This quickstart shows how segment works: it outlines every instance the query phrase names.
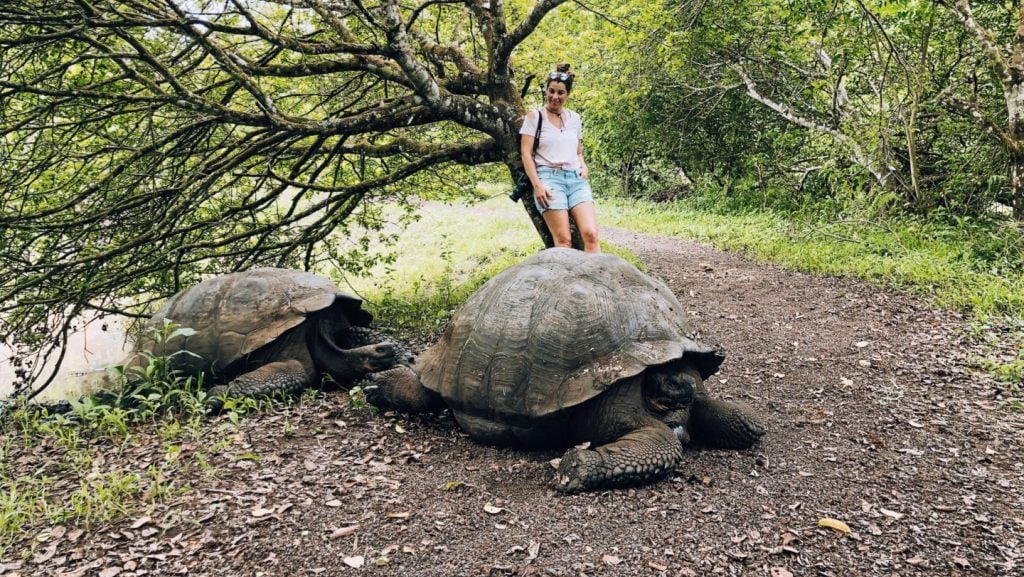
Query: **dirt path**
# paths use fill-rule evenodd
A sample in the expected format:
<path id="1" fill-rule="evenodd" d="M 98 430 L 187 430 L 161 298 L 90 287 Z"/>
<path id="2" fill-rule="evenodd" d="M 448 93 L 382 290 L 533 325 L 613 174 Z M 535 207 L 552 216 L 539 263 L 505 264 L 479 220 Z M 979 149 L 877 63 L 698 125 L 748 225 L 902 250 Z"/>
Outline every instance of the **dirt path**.
<path id="1" fill-rule="evenodd" d="M 1024 575 L 1024 457 L 1022 412 L 1000 407 L 998 385 L 966 368 L 975 351 L 963 339 L 965 322 L 955 314 L 928 309 L 908 298 L 851 281 L 818 278 L 758 264 L 694 244 L 607 229 L 605 237 L 642 255 L 651 273 L 665 280 L 686 306 L 702 339 L 722 345 L 729 355 L 721 372 L 709 384 L 717 394 L 745 400 L 763 410 L 771 429 L 759 448 L 742 452 L 689 452 L 674 476 L 650 487 L 562 497 L 550 490 L 552 453 L 527 453 L 483 447 L 470 442 L 447 416 L 376 415 L 351 407 L 344 393 L 253 419 L 244 425 L 244 440 L 209 458 L 211 468 L 183 472 L 177 483 L 192 490 L 152 510 L 81 535 L 72 527 L 55 526 L 34 536 L 36 558 L 2 560 L 2 575 L 199 575 L 767 575 Z M 112 457 L 159 464 L 165 452 L 155 436 L 150 447 Z M 826 517 L 848 524 L 849 534 L 818 525 Z M 34 461 L 23 455 L 18 466 L 30 470 Z"/>

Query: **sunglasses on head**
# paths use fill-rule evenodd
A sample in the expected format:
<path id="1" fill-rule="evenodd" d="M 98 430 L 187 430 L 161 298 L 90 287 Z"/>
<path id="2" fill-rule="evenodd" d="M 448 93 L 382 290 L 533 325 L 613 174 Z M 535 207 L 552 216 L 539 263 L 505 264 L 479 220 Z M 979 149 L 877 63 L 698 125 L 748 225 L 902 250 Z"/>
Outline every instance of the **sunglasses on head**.
<path id="1" fill-rule="evenodd" d="M 563 82 L 567 81 L 572 77 L 568 73 L 562 72 L 551 72 L 547 77 L 548 80 L 557 80 Z"/>

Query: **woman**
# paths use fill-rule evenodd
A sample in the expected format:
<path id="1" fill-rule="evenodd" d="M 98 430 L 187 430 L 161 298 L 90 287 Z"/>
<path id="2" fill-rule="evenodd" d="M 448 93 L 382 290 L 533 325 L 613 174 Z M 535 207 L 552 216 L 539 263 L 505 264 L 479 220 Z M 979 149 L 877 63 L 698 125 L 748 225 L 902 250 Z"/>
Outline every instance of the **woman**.
<path id="1" fill-rule="evenodd" d="M 564 107 L 573 87 L 574 76 L 568 64 L 560 64 L 555 71 L 547 76 L 544 87 L 545 105 L 540 110 L 528 112 L 520 130 L 523 165 L 533 187 L 535 203 L 542 215 L 557 247 L 571 247 L 570 215 L 575 222 L 583 240 L 585 252 L 600 252 L 595 205 L 588 179 L 588 168 L 583 158 L 582 145 L 582 120 L 579 114 Z M 541 122 L 539 144 L 534 155 L 534 144 L 538 121 Z"/>

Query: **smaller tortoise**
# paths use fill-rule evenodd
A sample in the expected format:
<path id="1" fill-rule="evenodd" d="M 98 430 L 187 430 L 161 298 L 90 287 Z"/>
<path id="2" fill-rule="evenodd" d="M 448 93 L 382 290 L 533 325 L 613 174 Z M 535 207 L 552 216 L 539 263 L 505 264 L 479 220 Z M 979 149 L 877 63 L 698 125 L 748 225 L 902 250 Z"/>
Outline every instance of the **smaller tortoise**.
<path id="1" fill-rule="evenodd" d="M 275 268 L 260 268 L 211 278 L 174 295 L 148 322 L 135 350 L 169 358 L 172 368 L 187 375 L 206 373 L 220 384 L 210 389 L 210 397 L 263 396 L 279 391 L 293 393 L 318 383 L 320 374 L 328 374 L 338 385 L 347 386 L 373 372 L 391 369 L 411 361 L 405 349 L 368 328 L 373 316 L 361 308 L 361 301 L 340 291 L 331 281 L 308 272 Z M 153 338 L 166 321 L 194 330 L 164 342 Z M 135 355 L 128 366 L 141 364 L 141 355 Z M 191 354 L 174 354 L 184 350 Z"/>
<path id="2" fill-rule="evenodd" d="M 745 448 L 754 445 L 765 431 L 749 407 L 710 398 L 703 381 L 716 372 L 724 356 L 690 338 L 683 308 L 667 287 L 620 258 L 558 248 L 546 250 L 494 276 L 459 309 L 440 340 L 422 355 L 412 370 L 387 371 L 371 376 L 367 399 L 375 405 L 413 411 L 451 409 L 457 422 L 475 440 L 490 444 L 550 448 L 590 443 L 593 449 L 570 449 L 560 460 L 557 489 L 566 492 L 643 483 L 671 473 L 682 459 L 681 439 L 712 448 Z"/>

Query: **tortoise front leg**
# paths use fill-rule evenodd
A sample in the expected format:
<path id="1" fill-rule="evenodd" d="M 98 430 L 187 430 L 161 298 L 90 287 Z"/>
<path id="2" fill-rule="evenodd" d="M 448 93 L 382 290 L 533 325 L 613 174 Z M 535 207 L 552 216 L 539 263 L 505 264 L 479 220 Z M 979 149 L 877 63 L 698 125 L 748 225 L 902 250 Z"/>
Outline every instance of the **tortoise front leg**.
<path id="1" fill-rule="evenodd" d="M 400 366 L 392 369 L 368 375 L 358 384 L 365 390 L 367 402 L 379 408 L 399 410 L 405 412 L 434 412 L 443 409 L 445 405 L 439 394 L 423 386 L 417 373 L 407 366 Z"/>
<path id="2" fill-rule="evenodd" d="M 765 429 L 755 412 L 744 404 L 702 397 L 697 399 L 692 409 L 687 426 L 687 431 L 692 441 L 704 447 L 723 449 L 742 449 L 751 447 L 764 435 Z"/>
<path id="3" fill-rule="evenodd" d="M 572 449 L 562 457 L 557 474 L 556 489 L 563 493 L 573 493 L 591 489 L 630 486 L 644 483 L 671 473 L 682 459 L 682 445 L 669 427 L 659 421 L 653 421 L 640 428 L 628 433 L 615 441 L 592 450 L 586 449 Z"/>
<path id="4" fill-rule="evenodd" d="M 303 363 L 297 360 L 288 360 L 268 363 L 241 375 L 224 385 L 211 387 L 208 392 L 209 403 L 214 410 L 220 410 L 222 403 L 220 397 L 252 397 L 269 396 L 278 391 L 290 394 L 300 391 L 312 385 L 311 377 Z"/>

